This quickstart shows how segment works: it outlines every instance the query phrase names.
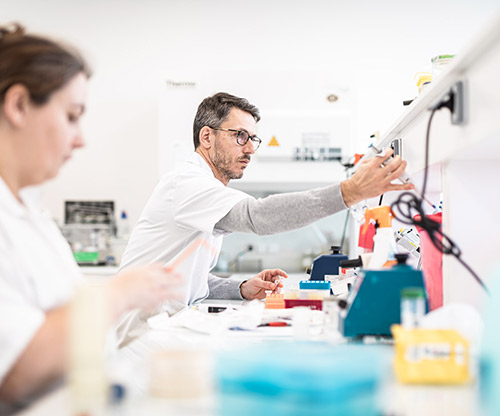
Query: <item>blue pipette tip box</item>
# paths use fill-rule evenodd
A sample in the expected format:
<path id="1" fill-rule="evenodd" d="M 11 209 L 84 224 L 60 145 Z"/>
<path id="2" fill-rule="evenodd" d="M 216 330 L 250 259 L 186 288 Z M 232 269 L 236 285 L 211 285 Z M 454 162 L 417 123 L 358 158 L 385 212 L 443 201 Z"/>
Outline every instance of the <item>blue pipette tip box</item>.
<path id="1" fill-rule="evenodd" d="M 305 289 L 326 290 L 330 290 L 330 285 L 331 285 L 330 281 L 318 280 L 301 280 L 299 286 L 300 289 Z"/>

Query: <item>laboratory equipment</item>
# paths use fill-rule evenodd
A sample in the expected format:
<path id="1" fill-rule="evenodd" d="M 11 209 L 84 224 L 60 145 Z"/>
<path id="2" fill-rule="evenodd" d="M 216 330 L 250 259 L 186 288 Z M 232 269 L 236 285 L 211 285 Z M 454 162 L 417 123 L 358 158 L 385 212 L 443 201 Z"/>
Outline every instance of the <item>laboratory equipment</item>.
<path id="1" fill-rule="evenodd" d="M 411 228 L 402 228 L 395 232 L 394 235 L 396 243 L 402 247 L 415 257 L 420 260 L 420 236 L 415 229 L 410 227 Z"/>
<path id="2" fill-rule="evenodd" d="M 384 158 L 385 156 L 385 150 L 377 148 L 373 143 L 369 145 L 369 150 L 371 149 L 374 153 L 375 156 Z M 405 172 L 403 172 L 403 173 L 398 179 L 404 184 L 408 184 L 412 183 L 411 177 Z M 385 166 L 390 163 L 393 159 L 393 157 L 391 156 L 383 162 L 381 163 Z"/>
<path id="3" fill-rule="evenodd" d="M 116 234 L 116 228 L 114 216 L 114 201 L 65 201 L 65 224 L 60 228 L 72 249 L 74 257 L 78 264 L 83 265 L 102 265 L 106 263 L 111 254 L 111 249 L 110 238 Z"/>
<path id="4" fill-rule="evenodd" d="M 316 281 L 304 280 L 299 283 L 299 299 L 320 300 L 330 295 L 330 281 Z"/>
<path id="5" fill-rule="evenodd" d="M 285 297 L 284 302 L 285 308 L 307 307 L 308 308 L 312 310 L 322 310 L 322 299 L 286 299 Z"/>
<path id="6" fill-rule="evenodd" d="M 417 287 L 425 289 L 422 272 L 414 269 L 406 264 L 407 254 L 396 254 L 398 264 L 390 268 L 375 270 L 361 269 L 359 274 L 346 300 L 344 309 L 340 311 L 339 330 L 346 337 L 361 337 L 367 335 L 391 336 L 390 326 L 395 323 L 400 323 L 401 317 L 401 290 L 407 287 Z"/>
<path id="7" fill-rule="evenodd" d="M 271 291 L 266 291 L 265 305 L 265 309 L 283 309 L 285 308 L 285 304 L 284 295 L 280 293 L 275 293 Z"/>
<path id="8" fill-rule="evenodd" d="M 332 335 L 336 335 L 340 337 L 340 333 L 338 331 L 338 324 L 339 310 L 338 301 L 337 297 L 331 296 L 323 299 L 322 309 L 324 315 L 323 326 L 323 334 L 328 337 Z"/>
<path id="9" fill-rule="evenodd" d="M 287 290 L 284 294 L 275 292 L 270 290 L 266 291 L 265 306 L 266 309 L 278 309 L 300 307 L 307 307 L 314 310 L 322 310 L 322 300 L 330 294 L 329 286 L 329 282 L 323 282 L 324 288 L 322 289 L 311 289 Z"/>
<path id="10" fill-rule="evenodd" d="M 311 270 L 306 272 L 310 273 L 310 281 L 330 281 L 335 279 L 339 274 L 339 268 L 341 260 L 346 260 L 349 258 L 344 254 L 340 253 L 340 246 L 331 246 L 331 254 L 324 254 L 319 256 L 314 259 Z"/>
<path id="11" fill-rule="evenodd" d="M 117 234 L 119 238 L 126 240 L 128 240 L 130 236 L 130 228 L 128 216 L 126 212 L 127 211 L 122 210 L 121 213 L 119 221 L 117 227 Z"/>
<path id="12" fill-rule="evenodd" d="M 451 54 L 448 54 L 444 55 L 440 55 L 436 56 L 431 59 L 432 67 L 432 77 L 437 78 L 448 64 L 451 63 L 455 55 Z"/>
<path id="13" fill-rule="evenodd" d="M 373 238 L 374 246 L 373 254 L 367 267 L 370 269 L 378 269 L 384 266 L 389 259 L 389 255 L 394 253 L 394 238 L 392 228 L 392 214 L 390 206 L 378 206 L 373 208 L 368 208 L 365 212 L 365 223 L 363 227 L 364 232 L 368 229 L 371 219 L 375 221 L 376 234 Z"/>
<path id="14" fill-rule="evenodd" d="M 418 88 L 418 92 L 419 94 L 423 92 L 427 86 L 431 84 L 432 78 L 432 74 L 430 73 L 424 72 L 420 72 L 415 75 L 416 81 L 416 85 Z"/>
<path id="15" fill-rule="evenodd" d="M 443 252 L 435 246 L 428 232 L 420 227 L 417 227 L 420 236 L 421 248 L 421 262 L 429 298 L 429 302 L 430 310 L 434 310 L 442 306 L 443 306 Z M 425 216 L 437 224 L 442 224 L 442 212 L 437 213 Z M 442 237 L 438 235 L 438 239 L 442 242 Z M 416 219 L 420 219 L 419 216 L 415 216 Z"/>
<path id="16" fill-rule="evenodd" d="M 500 407 L 500 397 L 499 393 L 500 389 L 500 334 L 498 322 L 500 314 L 500 269 L 497 269 L 495 273 L 490 276 L 491 286 L 491 295 L 485 309 L 485 330 L 481 345 L 480 368 L 480 376 L 479 380 L 482 406 L 484 411 L 482 414 L 489 416 L 496 416 Z"/>
<path id="17" fill-rule="evenodd" d="M 275 286 L 272 290 L 272 293 L 280 293 L 280 289 L 284 286 L 281 284 L 281 280 L 279 277 L 275 282 Z"/>
<path id="18" fill-rule="evenodd" d="M 305 290 L 327 290 L 329 293 L 331 283 L 329 282 L 331 281 L 319 280 L 301 280 L 299 284 L 299 288 Z"/>
<path id="19" fill-rule="evenodd" d="M 104 414 L 104 409 L 107 404 L 109 392 L 109 380 L 106 371 L 106 336 L 109 323 L 108 293 L 102 285 L 90 284 L 82 284 L 77 292 L 69 310 L 68 335 L 68 381 L 72 407 L 75 415 L 97 415 Z"/>
<path id="20" fill-rule="evenodd" d="M 455 330 L 449 329 L 424 329 L 420 328 L 406 329 L 399 325 L 393 325 L 391 329 L 394 336 L 395 346 L 394 368 L 399 381 L 404 383 L 427 384 L 461 384 L 472 380 L 469 368 L 469 345 L 467 340 Z"/>
<path id="21" fill-rule="evenodd" d="M 367 345 L 339 345 L 334 347 L 330 345 L 305 342 L 292 343 L 275 341 L 228 350 L 224 349 L 218 353 L 216 361 L 216 371 L 219 411 L 220 416 L 290 415 L 327 416 L 355 415 L 372 416 L 380 414 L 379 404 L 377 396 L 381 378 L 390 368 L 390 351 Z"/>
<path id="22" fill-rule="evenodd" d="M 425 295 L 423 289 L 419 287 L 406 287 L 401 292 L 401 326 L 405 329 L 411 329 L 419 327 L 422 318 L 425 314 Z"/>

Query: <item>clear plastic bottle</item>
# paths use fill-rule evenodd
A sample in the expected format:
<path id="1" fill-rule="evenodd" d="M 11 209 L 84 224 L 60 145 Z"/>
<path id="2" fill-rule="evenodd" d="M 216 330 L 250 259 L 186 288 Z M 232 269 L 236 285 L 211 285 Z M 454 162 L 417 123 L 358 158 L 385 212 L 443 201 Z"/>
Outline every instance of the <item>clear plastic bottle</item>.
<path id="1" fill-rule="evenodd" d="M 419 327 L 421 320 L 425 314 L 425 297 L 423 288 L 419 287 L 409 287 L 403 289 L 401 292 L 401 324 L 404 329 L 413 329 Z"/>
<path id="2" fill-rule="evenodd" d="M 118 237 L 122 239 L 128 239 L 130 235 L 130 229 L 128 217 L 126 211 L 122 210 L 118 224 Z"/>

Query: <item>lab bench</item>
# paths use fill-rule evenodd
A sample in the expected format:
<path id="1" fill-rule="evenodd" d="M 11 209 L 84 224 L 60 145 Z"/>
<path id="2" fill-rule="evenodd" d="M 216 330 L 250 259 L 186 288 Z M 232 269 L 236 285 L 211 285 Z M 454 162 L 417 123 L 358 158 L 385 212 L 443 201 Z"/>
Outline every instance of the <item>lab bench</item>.
<path id="1" fill-rule="evenodd" d="M 199 397 L 189 398 L 159 398 L 149 396 L 152 367 L 159 351 L 192 351 L 194 361 L 201 350 L 211 360 L 222 348 L 261 348 L 264 342 L 271 340 L 284 348 L 294 345 L 294 336 L 291 328 L 263 328 L 260 332 L 226 331 L 215 336 L 185 328 L 176 327 L 168 329 L 152 329 L 116 353 L 115 364 L 121 365 L 121 378 L 126 377 L 125 383 L 128 391 L 128 399 L 121 405 L 111 409 L 109 414 L 133 415 L 137 414 L 160 415 L 164 414 L 208 416 L 219 415 L 219 394 L 212 389 Z M 378 401 L 383 415 L 414 416 L 441 416 L 447 414 L 458 416 L 467 416 L 481 414 L 478 410 L 478 386 L 477 382 L 457 386 L 405 385 L 396 382 L 391 364 L 386 370 L 383 384 L 378 393 Z M 71 415 L 71 395 L 68 387 L 62 387 L 37 402 L 30 408 L 20 413 L 21 416 L 39 416 L 48 414 Z M 321 335 L 316 334 L 306 348 L 314 352 L 316 344 L 331 349 L 332 355 L 345 345 L 342 341 L 337 340 L 335 344 L 325 342 Z M 199 372 L 195 377 L 201 377 L 209 385 L 214 383 L 214 372 L 208 367 L 204 369 L 196 367 Z M 175 383 L 183 384 L 183 380 L 178 371 L 173 372 L 159 381 L 164 384 Z M 241 301 L 211 301 L 226 306 L 234 305 L 241 306 Z M 392 345 L 383 342 L 379 347 L 392 354 Z M 193 370 L 193 366 L 187 365 L 185 370 L 189 375 Z M 243 356 L 241 363 L 234 371 L 239 372 L 244 364 Z M 191 382 L 187 388 L 196 388 L 196 382 Z M 373 348 L 368 344 L 360 348 Z M 282 335 L 276 334 L 280 331 L 284 331 Z M 162 367 L 158 361 L 156 367 Z M 278 349 L 273 354 L 280 354 Z"/>

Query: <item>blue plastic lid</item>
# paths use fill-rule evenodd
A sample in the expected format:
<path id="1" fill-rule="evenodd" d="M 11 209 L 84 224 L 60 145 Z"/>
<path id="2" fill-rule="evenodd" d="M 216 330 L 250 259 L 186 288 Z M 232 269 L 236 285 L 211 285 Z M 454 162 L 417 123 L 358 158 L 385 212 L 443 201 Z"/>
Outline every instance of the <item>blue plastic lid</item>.
<path id="1" fill-rule="evenodd" d="M 124 219 L 128 218 L 127 217 L 127 215 L 125 211 L 123 209 L 121 213 L 121 218 Z"/>
<path id="2" fill-rule="evenodd" d="M 302 280 L 304 281 L 300 281 L 299 288 L 302 289 L 310 289 L 325 290 L 329 290 L 331 285 L 331 281 L 319 280 Z"/>

